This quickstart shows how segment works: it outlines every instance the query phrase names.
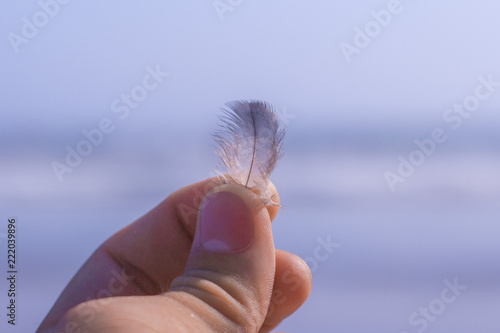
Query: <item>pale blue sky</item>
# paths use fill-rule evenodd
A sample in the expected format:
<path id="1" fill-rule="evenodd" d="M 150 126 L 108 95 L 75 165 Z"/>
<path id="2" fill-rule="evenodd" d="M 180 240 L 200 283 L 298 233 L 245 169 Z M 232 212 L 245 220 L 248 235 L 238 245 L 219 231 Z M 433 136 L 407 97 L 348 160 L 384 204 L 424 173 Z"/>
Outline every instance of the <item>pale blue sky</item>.
<path id="1" fill-rule="evenodd" d="M 400 5 L 402 9 L 369 45 L 347 63 L 339 47 L 342 42 L 353 43 L 355 26 L 362 28 L 372 19 L 370 11 L 381 11 L 389 1 L 320 1 L 316 2 L 262 1 L 244 1 L 220 21 L 210 0 L 194 3 L 174 2 L 89 2 L 73 1 L 60 7 L 59 12 L 26 44 L 21 45 L 16 55 L 7 38 L 9 32 L 20 34 L 23 16 L 32 17 L 40 8 L 34 0 L 2 5 L 0 31 L 2 60 L 0 67 L 2 74 L 3 115 L 2 128 L 11 128 L 11 121 L 18 125 L 35 122 L 39 125 L 66 127 L 97 121 L 109 112 L 111 101 L 134 86 L 143 76 L 145 67 L 159 65 L 172 75 L 141 107 L 143 115 L 135 121 L 166 126 L 179 121 L 181 126 L 203 124 L 225 101 L 237 98 L 255 98 L 266 99 L 278 106 L 284 105 L 312 123 L 353 121 L 360 122 L 382 122 L 400 120 L 436 122 L 449 106 L 472 92 L 480 75 L 492 74 L 500 80 L 499 43 L 500 26 L 497 21 L 500 4 L 492 0 L 469 2 L 444 1 L 436 2 L 403 0 Z M 500 93 L 482 106 L 482 120 L 499 119 Z"/>

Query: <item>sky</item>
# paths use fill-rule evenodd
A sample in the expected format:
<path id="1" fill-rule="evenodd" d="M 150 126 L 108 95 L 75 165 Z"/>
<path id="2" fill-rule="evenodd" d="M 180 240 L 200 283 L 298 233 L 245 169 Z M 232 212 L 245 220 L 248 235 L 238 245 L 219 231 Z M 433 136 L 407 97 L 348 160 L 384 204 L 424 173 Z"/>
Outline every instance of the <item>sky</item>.
<path id="1" fill-rule="evenodd" d="M 9 4 L 2 12 L 1 29 L 5 37 L 2 42 L 2 90 L 6 121 L 1 123 L 4 128 L 11 122 L 34 122 L 57 127 L 79 124 L 102 116 L 116 96 L 128 91 L 141 79 L 147 66 L 159 66 L 171 75 L 158 92 L 148 97 L 148 116 L 140 119 L 163 119 L 161 123 L 186 122 L 185 112 L 201 117 L 195 123 L 206 121 L 221 104 L 234 98 L 260 98 L 301 111 L 311 123 L 322 119 L 330 124 L 336 122 L 436 121 L 447 108 L 470 93 L 481 75 L 498 75 L 499 65 L 497 61 L 499 46 L 495 41 L 500 29 L 496 21 L 496 1 L 478 1 L 473 4 L 444 1 L 437 3 L 418 1 L 399 1 L 398 14 L 392 14 L 389 23 L 357 54 L 345 57 L 340 46 L 343 42 L 355 47 L 356 27 L 365 30 L 374 19 L 373 13 L 387 10 L 388 2 L 384 1 L 286 2 L 243 1 L 231 11 L 223 12 L 221 21 L 210 0 L 195 4 L 148 2 L 143 5 L 124 0 L 119 6 L 108 2 L 97 4 L 71 1 L 59 8 L 57 13 L 27 42 L 18 45 L 9 41 L 8 34 L 13 33 L 22 36 L 23 17 L 30 18 L 41 9 L 35 1 Z M 488 102 L 483 109 L 490 110 L 488 118 L 498 120 L 498 113 L 490 111 L 500 103 L 498 96 Z"/>
<path id="2" fill-rule="evenodd" d="M 314 321 L 321 332 L 415 331 L 422 326 L 409 324 L 408 317 L 436 297 L 447 282 L 457 278 L 470 287 L 425 331 L 498 332 L 500 324 L 490 309 L 498 306 L 498 253 L 500 180 L 498 176 L 500 140 L 500 54 L 498 14 L 500 3 L 490 0 L 470 2 L 444 1 L 294 1 L 232 0 L 185 2 L 179 1 L 113 2 L 32 0 L 0 4 L 0 185 L 0 217 L 18 216 L 24 296 L 19 300 L 26 312 L 13 332 L 34 330 L 71 276 L 99 244 L 123 226 L 145 213 L 174 190 L 212 175 L 217 162 L 210 135 L 217 127 L 217 117 L 227 100 L 256 99 L 271 102 L 288 128 L 285 155 L 273 177 L 285 205 L 274 228 L 276 244 L 309 260 L 314 280 L 313 294 L 304 307 L 281 326 L 282 330 L 302 332 Z M 313 251 L 327 235 L 341 245 L 323 262 L 314 262 Z M 88 150 L 69 172 L 56 171 L 55 165 L 67 165 L 68 151 Z M 90 147 L 83 143 L 98 128 L 103 134 Z"/>

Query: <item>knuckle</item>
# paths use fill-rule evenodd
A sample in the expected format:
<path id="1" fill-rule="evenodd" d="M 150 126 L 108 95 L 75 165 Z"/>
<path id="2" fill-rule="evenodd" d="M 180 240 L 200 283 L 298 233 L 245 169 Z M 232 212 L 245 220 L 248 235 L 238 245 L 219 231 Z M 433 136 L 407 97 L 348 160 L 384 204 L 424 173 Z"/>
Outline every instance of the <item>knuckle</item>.
<path id="1" fill-rule="evenodd" d="M 232 327 L 231 332 L 258 332 L 263 321 L 259 311 L 260 306 L 251 294 L 251 290 L 236 278 L 217 272 L 205 270 L 190 270 L 173 280 L 170 291 L 187 293 L 199 301 L 195 308 L 200 311 L 209 313 L 208 324 L 215 325 L 215 323 L 220 323 L 220 318 L 225 323 L 224 327 Z M 186 300 L 181 297 L 180 302 L 189 302 L 188 307 L 192 308 L 192 299 Z"/>

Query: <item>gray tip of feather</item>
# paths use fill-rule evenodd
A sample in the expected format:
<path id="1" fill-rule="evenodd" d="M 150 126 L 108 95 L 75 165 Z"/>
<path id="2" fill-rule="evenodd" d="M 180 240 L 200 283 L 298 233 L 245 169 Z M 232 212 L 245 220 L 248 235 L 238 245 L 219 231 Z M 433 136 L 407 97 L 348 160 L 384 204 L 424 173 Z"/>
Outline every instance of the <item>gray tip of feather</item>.
<path id="1" fill-rule="evenodd" d="M 266 102 L 255 100 L 239 100 L 226 103 L 227 109 L 223 109 L 223 115 L 219 117 L 221 121 L 220 130 L 212 135 L 218 147 L 217 152 L 220 158 L 225 172 L 218 171 L 224 181 L 237 183 L 255 191 L 266 205 L 278 205 L 273 202 L 269 188 L 270 181 L 269 177 L 279 160 L 283 155 L 283 144 L 285 132 L 285 127 L 281 124 L 277 114 L 273 107 Z"/>

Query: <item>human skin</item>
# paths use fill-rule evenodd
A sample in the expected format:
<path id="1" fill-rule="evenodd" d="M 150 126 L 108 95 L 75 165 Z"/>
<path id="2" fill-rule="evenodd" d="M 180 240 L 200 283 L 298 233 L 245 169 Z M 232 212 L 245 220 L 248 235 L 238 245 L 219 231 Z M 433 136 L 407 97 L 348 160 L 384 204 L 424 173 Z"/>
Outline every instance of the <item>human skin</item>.
<path id="1" fill-rule="evenodd" d="M 220 185 L 212 178 L 185 187 L 175 192 L 148 213 L 115 234 L 98 248 L 69 283 L 39 328 L 37 332 L 222 332 L 269 332 L 283 320 L 297 310 L 309 296 L 311 289 L 311 273 L 306 263 L 296 255 L 274 248 L 271 224 L 278 212 L 279 205 L 266 207 L 255 193 L 242 186 L 232 184 Z M 272 183 L 273 201 L 279 203 L 279 197 Z M 215 237 L 227 242 L 206 242 Z"/>

